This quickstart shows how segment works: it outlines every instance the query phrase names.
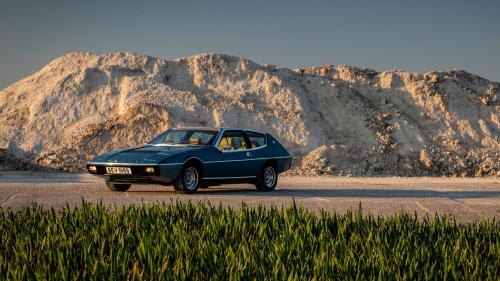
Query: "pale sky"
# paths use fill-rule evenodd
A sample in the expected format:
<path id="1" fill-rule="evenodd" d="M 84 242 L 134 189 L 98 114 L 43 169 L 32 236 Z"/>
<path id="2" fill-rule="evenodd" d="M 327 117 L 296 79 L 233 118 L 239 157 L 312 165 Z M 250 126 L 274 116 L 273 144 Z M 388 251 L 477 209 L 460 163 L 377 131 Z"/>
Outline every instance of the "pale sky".
<path id="1" fill-rule="evenodd" d="M 77 51 L 87 51 L 99 53 L 130 51 L 168 59 L 208 52 L 224 53 L 244 57 L 259 63 L 274 64 L 292 68 L 325 64 L 348 65 L 372 68 L 380 71 L 396 69 L 421 72 L 459 68 L 495 81 L 500 81 L 500 1 L 317 1 L 236 1 L 103 1 L 92 0 L 72 1 L 48 1 L 0 0 L 0 89 L 38 70 L 53 59 L 68 52 Z"/>

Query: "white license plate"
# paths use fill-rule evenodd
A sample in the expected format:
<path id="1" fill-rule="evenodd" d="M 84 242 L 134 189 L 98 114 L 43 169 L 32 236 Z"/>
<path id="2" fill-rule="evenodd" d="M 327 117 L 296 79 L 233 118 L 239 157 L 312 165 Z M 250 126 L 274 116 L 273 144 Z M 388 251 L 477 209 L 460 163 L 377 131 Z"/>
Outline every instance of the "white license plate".
<path id="1" fill-rule="evenodd" d="M 106 172 L 109 174 L 132 174 L 131 171 L 132 170 L 128 167 L 106 167 Z"/>

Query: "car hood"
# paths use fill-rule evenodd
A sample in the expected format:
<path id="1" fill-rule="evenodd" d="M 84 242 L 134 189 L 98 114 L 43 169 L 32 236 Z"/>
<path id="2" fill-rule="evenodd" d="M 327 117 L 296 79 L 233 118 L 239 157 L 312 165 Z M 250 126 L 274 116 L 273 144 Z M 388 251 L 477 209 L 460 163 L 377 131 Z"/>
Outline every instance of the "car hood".
<path id="1" fill-rule="evenodd" d="M 172 156 L 185 152 L 200 149 L 205 147 L 195 146 L 159 146 L 147 145 L 123 150 L 113 151 L 107 153 L 96 157 L 91 161 L 94 162 L 124 163 L 156 164 Z"/>

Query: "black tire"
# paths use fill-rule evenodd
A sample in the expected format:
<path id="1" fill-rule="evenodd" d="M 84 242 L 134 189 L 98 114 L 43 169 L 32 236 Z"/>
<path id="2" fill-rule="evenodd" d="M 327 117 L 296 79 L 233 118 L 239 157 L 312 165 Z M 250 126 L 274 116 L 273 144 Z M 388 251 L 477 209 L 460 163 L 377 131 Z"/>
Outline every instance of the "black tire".
<path id="1" fill-rule="evenodd" d="M 276 171 L 276 167 L 269 163 L 265 165 L 264 165 L 255 183 L 256 188 L 260 191 L 273 191 L 275 188 L 277 184 L 278 180 L 278 175 Z"/>
<path id="2" fill-rule="evenodd" d="M 190 194 L 195 193 L 200 185 L 200 181 L 201 177 L 200 169 L 197 165 L 191 164 L 187 164 L 182 170 L 178 177 L 173 184 L 175 191 L 186 193 Z"/>
<path id="3" fill-rule="evenodd" d="M 131 186 L 131 184 L 121 184 L 111 183 L 107 181 L 106 180 L 106 185 L 111 191 L 115 191 L 124 192 L 128 190 Z"/>

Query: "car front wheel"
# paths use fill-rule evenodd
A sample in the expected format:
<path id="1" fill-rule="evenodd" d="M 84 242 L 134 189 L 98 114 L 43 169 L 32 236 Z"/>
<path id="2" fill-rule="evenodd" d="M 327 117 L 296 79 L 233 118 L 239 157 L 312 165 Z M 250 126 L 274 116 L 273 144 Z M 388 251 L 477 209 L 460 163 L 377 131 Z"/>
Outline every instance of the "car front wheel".
<path id="1" fill-rule="evenodd" d="M 189 165 L 184 167 L 177 179 L 173 184 L 176 191 L 187 193 L 195 193 L 199 187 L 200 179 L 200 175 L 199 168 L 194 165 Z"/>
<path id="2" fill-rule="evenodd" d="M 128 190 L 131 186 L 131 184 L 121 184 L 111 183 L 107 181 L 106 180 L 106 185 L 108 188 L 109 189 L 113 191 L 118 191 L 123 192 Z"/>
<path id="3" fill-rule="evenodd" d="M 269 164 L 265 165 L 267 166 L 264 166 L 255 183 L 257 190 L 262 191 L 270 191 L 274 190 L 277 184 L 278 179 L 278 175 L 274 166 Z"/>

